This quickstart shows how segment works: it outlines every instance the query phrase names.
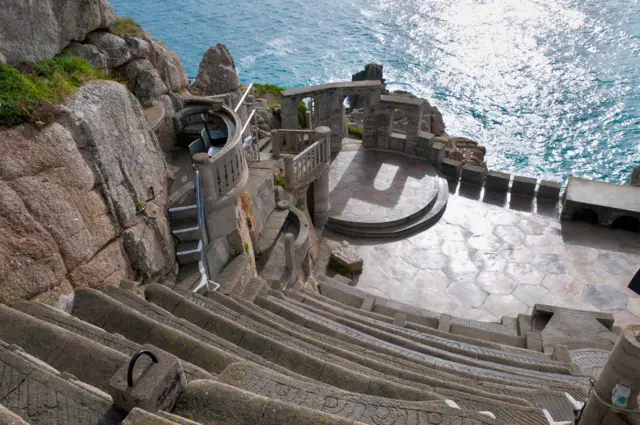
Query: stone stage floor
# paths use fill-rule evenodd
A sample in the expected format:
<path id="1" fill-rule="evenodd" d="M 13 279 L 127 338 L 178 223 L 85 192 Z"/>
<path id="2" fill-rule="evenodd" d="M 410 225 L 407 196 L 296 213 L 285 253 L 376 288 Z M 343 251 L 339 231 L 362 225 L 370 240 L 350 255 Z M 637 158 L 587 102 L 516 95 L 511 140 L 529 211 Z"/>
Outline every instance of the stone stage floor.
<path id="1" fill-rule="evenodd" d="M 410 216 L 429 206 L 437 194 L 438 184 L 437 172 L 432 165 L 424 161 L 414 160 L 399 155 L 380 152 L 359 150 L 355 151 L 340 152 L 332 163 L 329 178 L 330 201 L 331 207 L 329 214 L 332 218 L 346 222 L 377 223 L 401 220 Z"/>
<path id="2" fill-rule="evenodd" d="M 640 236 L 634 233 L 597 227 L 582 223 L 559 221 L 557 208 L 547 209 L 545 214 L 512 209 L 461 196 L 459 190 L 450 196 L 446 211 L 438 223 L 427 230 L 402 240 L 377 240 L 353 238 L 326 231 L 323 246 L 324 254 L 343 239 L 353 244 L 364 260 L 364 272 L 359 278 L 357 287 L 373 294 L 432 310 L 478 320 L 499 321 L 501 317 L 531 312 L 533 305 L 537 303 L 613 313 L 618 326 L 640 322 L 640 296 L 626 287 L 640 266 Z M 409 175 L 415 167 L 414 160 L 408 160 L 407 166 L 398 168 Z M 391 172 L 386 178 L 396 181 Z M 396 180 L 402 182 L 404 173 Z M 379 208 L 374 205 L 369 210 Z"/>

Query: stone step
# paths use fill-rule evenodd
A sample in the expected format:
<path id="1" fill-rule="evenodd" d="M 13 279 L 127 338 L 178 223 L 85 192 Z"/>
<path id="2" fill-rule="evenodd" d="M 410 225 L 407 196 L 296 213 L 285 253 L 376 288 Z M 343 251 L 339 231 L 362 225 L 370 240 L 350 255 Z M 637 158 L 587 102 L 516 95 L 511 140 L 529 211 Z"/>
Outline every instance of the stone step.
<path id="1" fill-rule="evenodd" d="M 190 205 L 176 206 L 172 207 L 168 209 L 169 216 L 171 221 L 181 221 L 191 219 L 197 219 L 197 204 L 188 204 Z"/>
<path id="2" fill-rule="evenodd" d="M 75 292 L 72 314 L 79 319 L 97 326 L 110 333 L 117 333 L 138 344 L 149 344 L 159 348 L 201 368 L 210 373 L 219 374 L 225 367 L 234 362 L 241 361 L 240 357 L 203 342 L 174 328 L 155 321 L 117 301 L 104 293 L 88 288 L 83 288 Z"/>
<path id="3" fill-rule="evenodd" d="M 12 307 L 37 319 L 51 324 L 83 337 L 107 347 L 120 352 L 129 358 L 137 351 L 143 346 L 127 339 L 120 335 L 109 333 L 100 328 L 83 321 L 60 310 L 40 303 L 24 301 L 19 301 Z M 186 376 L 189 381 L 197 379 L 214 379 L 214 376 L 208 372 L 194 365 L 183 360 L 180 360 Z"/>
<path id="4" fill-rule="evenodd" d="M 229 340 L 269 361 L 274 363 L 302 376 L 353 392 L 362 392 L 371 395 L 412 400 L 425 400 L 440 399 L 437 395 L 392 382 L 373 376 L 358 372 L 362 367 L 354 363 L 348 362 L 349 368 L 338 365 L 346 363 L 336 356 L 331 355 L 309 344 L 302 343 L 264 326 L 258 332 L 239 325 L 242 318 L 230 319 L 203 308 L 162 285 L 149 285 L 145 291 L 145 296 L 152 302 L 174 314 L 212 333 Z M 364 367 L 365 373 L 370 371 Z"/>
<path id="5" fill-rule="evenodd" d="M 402 314 L 397 314 L 393 317 L 387 316 L 360 308 L 355 308 L 324 296 L 316 292 L 307 289 L 303 289 L 299 292 L 288 292 L 287 295 L 295 297 L 300 301 L 307 302 L 311 299 L 315 299 L 321 302 L 351 313 L 349 317 L 356 318 L 365 321 L 372 319 L 377 323 L 381 322 L 390 325 L 397 329 L 402 329 L 410 331 L 415 334 L 428 338 L 439 338 L 448 341 L 456 342 L 477 347 L 483 347 L 510 352 L 528 357 L 547 359 L 551 357 L 545 353 L 493 342 L 482 339 L 473 338 L 462 335 L 441 331 L 437 329 L 401 319 L 406 319 L 406 315 Z M 394 324 L 397 316 L 399 320 L 398 325 Z"/>
<path id="6" fill-rule="evenodd" d="M 52 325 L 4 305 L 0 305 L 0 340 L 19 346 L 31 355 L 59 371 L 68 373 L 76 377 L 80 380 L 106 392 L 109 381 L 127 357 L 122 353 L 107 347 L 59 327 Z"/>
<path id="7" fill-rule="evenodd" d="M 487 416 L 474 412 L 449 407 L 446 401 L 437 401 L 423 402 L 396 400 L 347 392 L 323 385 L 302 383 L 259 366 L 243 363 L 237 363 L 226 368 L 221 375 L 221 381 L 238 388 L 273 399 L 279 400 L 318 410 L 367 424 L 376 425 L 384 418 L 385 423 L 399 423 L 409 417 L 427 417 L 438 418 L 442 420 L 462 423 L 464 418 L 473 418 L 482 423 L 493 423 Z"/>
<path id="8" fill-rule="evenodd" d="M 196 241 L 200 240 L 201 236 L 201 232 L 197 220 L 186 220 L 179 224 L 175 225 L 172 222 L 171 231 L 172 235 L 176 237 L 180 242 Z"/>
<path id="9" fill-rule="evenodd" d="M 333 321 L 317 313 L 283 300 L 270 296 L 266 298 L 272 308 L 289 315 L 295 320 L 324 330 L 329 334 L 381 352 L 386 352 L 419 363 L 429 365 L 433 368 L 463 374 L 468 374 L 470 378 L 491 379 L 501 381 L 506 385 L 531 384 L 550 388 L 557 385 L 553 382 L 563 382 L 568 386 L 588 390 L 589 386 L 588 378 L 554 373 L 540 372 L 503 366 L 506 372 L 474 366 L 437 358 L 414 350 L 410 350 L 368 335 L 364 333 Z M 259 305 L 263 299 L 256 300 Z"/>
<path id="10" fill-rule="evenodd" d="M 7 425 L 31 425 L 26 422 L 20 417 L 10 411 L 0 404 L 0 424 Z"/>
<path id="11" fill-rule="evenodd" d="M 371 335 L 391 341 L 391 335 L 407 339 L 418 343 L 424 346 L 432 347 L 436 350 L 442 350 L 447 353 L 432 350 L 431 354 L 443 358 L 464 360 L 454 356 L 458 355 L 500 364 L 516 366 L 522 368 L 570 374 L 571 370 L 567 363 L 546 358 L 529 356 L 525 354 L 518 354 L 497 349 L 480 347 L 427 334 L 386 323 L 373 318 L 362 316 L 345 309 L 341 309 L 309 296 L 302 296 L 300 302 L 304 305 L 308 305 L 318 311 L 326 311 L 347 321 L 341 321 L 334 318 L 333 320 L 351 327 L 358 326 L 357 324 L 366 325 L 355 328 Z M 404 345 L 396 339 L 393 343 Z"/>
<path id="12" fill-rule="evenodd" d="M 155 413 L 151 413 L 138 408 L 133 408 L 122 423 L 122 425 L 199 425 L 198 423 L 184 418 L 161 411 Z"/>
<path id="13" fill-rule="evenodd" d="M 189 290 L 193 290 L 200 285 L 202 278 L 202 272 L 201 267 L 204 267 L 204 265 L 200 260 L 198 262 L 191 264 L 180 265 L 179 270 L 178 276 L 176 280 L 176 284 Z"/>
<path id="14" fill-rule="evenodd" d="M 185 265 L 192 264 L 196 263 L 201 260 L 203 247 L 202 246 L 202 241 L 198 240 L 196 241 L 180 242 L 176 249 L 176 257 L 180 265 Z"/>
<path id="15" fill-rule="evenodd" d="M 46 369 L 37 366 L 6 349 L 4 344 L 0 344 L 0 404 L 25 421 L 32 424 L 59 425 L 75 424 L 90 425 L 119 425 L 124 418 L 123 414 L 116 410 L 112 403 L 65 380 Z M 0 411 L 0 420 L 4 416 Z"/>
<path id="16" fill-rule="evenodd" d="M 524 349 L 526 339 L 518 335 L 511 329 L 501 324 L 464 319 L 449 316 L 450 320 L 449 326 L 444 326 L 444 330 L 450 333 L 457 334 L 477 339 L 483 339 Z M 442 329 L 439 313 L 380 297 L 374 297 L 373 312 L 392 317 L 398 314 L 404 314 L 409 321 L 433 328 Z M 365 292 L 350 286 L 344 285 L 337 281 L 324 275 L 318 275 L 318 289 L 322 295 L 355 308 L 360 308 L 366 299 L 373 297 Z"/>
<path id="17" fill-rule="evenodd" d="M 358 365 L 361 372 L 380 376 L 388 380 L 434 392 L 470 406 L 470 410 L 486 410 L 497 411 L 503 419 L 519 419 L 515 423 L 525 423 L 521 418 L 537 417 L 546 423 L 542 411 L 524 407 L 524 405 L 535 405 L 541 408 L 546 408 L 543 404 L 549 396 L 567 406 L 566 398 L 563 393 L 533 388 L 520 388 L 488 383 L 478 380 L 464 379 L 425 367 L 421 367 L 406 361 L 359 347 L 301 327 L 240 298 L 229 298 L 217 293 L 208 295 L 236 312 L 273 327 L 302 341 L 313 344 L 335 354 L 367 366 L 368 370 Z M 221 306 L 210 299 L 176 288 L 175 290 L 204 308 L 219 311 Z M 432 376 L 443 376 L 440 380 Z M 559 414 L 554 411 L 554 417 Z M 542 400 L 537 396 L 543 396 Z"/>
<path id="18" fill-rule="evenodd" d="M 267 152 L 267 148 L 269 153 L 270 151 L 271 153 L 271 139 L 270 137 L 266 137 L 261 139 L 258 141 L 258 150 L 261 152 Z"/>
<path id="19" fill-rule="evenodd" d="M 157 305 L 148 302 L 142 298 L 128 291 L 124 291 L 117 288 L 106 288 L 105 292 L 115 300 L 125 305 L 135 311 L 141 313 L 151 320 L 163 324 L 192 337 L 211 346 L 221 350 L 239 358 L 245 359 L 270 368 L 285 374 L 291 374 L 288 370 L 265 359 L 213 333 L 207 331 L 186 320 L 177 317 Z M 235 329 L 231 329 L 231 333 L 235 332 Z M 305 378 L 298 377 L 300 380 Z"/>
<path id="20" fill-rule="evenodd" d="M 380 222 L 372 226 L 362 227 L 354 227 L 352 223 L 348 224 L 338 223 L 330 217 L 327 224 L 328 228 L 335 232 L 350 236 L 368 238 L 397 238 L 415 234 L 430 227 L 436 223 L 444 213 L 449 197 L 448 184 L 445 179 L 439 178 L 438 184 L 437 196 L 429 208 L 421 210 L 418 215 L 413 216 L 407 221 L 386 226 L 381 226 Z"/>
<path id="21" fill-rule="evenodd" d="M 173 413 L 183 417 L 187 417 L 202 424 L 247 425 L 281 425 L 285 424 L 306 425 L 331 424 L 340 425 L 360 425 L 360 422 L 356 422 L 315 410 L 251 393 L 223 383 L 212 381 L 203 380 L 191 383 L 178 399 Z"/>

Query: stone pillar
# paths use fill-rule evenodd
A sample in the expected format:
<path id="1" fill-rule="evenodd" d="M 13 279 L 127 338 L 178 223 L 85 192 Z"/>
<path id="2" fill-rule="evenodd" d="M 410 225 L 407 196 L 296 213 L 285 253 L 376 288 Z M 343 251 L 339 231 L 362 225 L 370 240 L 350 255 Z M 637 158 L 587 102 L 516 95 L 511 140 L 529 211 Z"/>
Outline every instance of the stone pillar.
<path id="1" fill-rule="evenodd" d="M 272 155 L 275 159 L 279 158 L 281 149 L 281 138 L 280 133 L 276 130 L 272 130 L 271 133 L 271 137 Z"/>
<path id="2" fill-rule="evenodd" d="M 322 155 L 323 155 L 324 162 L 329 162 L 331 157 L 331 128 L 324 126 L 320 126 L 315 129 L 315 140 L 317 141 L 323 138 L 325 139 L 325 149 Z"/>
<path id="3" fill-rule="evenodd" d="M 638 165 L 633 168 L 631 175 L 631 185 L 640 187 L 640 165 Z"/>
<path id="4" fill-rule="evenodd" d="M 640 340 L 640 325 L 634 325 L 626 328 L 620 336 L 610 355 L 609 359 L 598 379 L 585 407 L 578 425 L 607 425 L 615 411 L 609 406 L 613 405 L 622 409 L 638 411 L 638 402 L 637 398 L 640 391 Z"/>
<path id="5" fill-rule="evenodd" d="M 405 153 L 412 155 L 416 155 L 417 140 L 419 135 L 420 130 L 423 107 L 423 105 L 417 106 L 419 107 L 412 108 L 411 113 L 407 114 L 408 121 L 407 125 L 407 129 L 405 149 Z"/>
<path id="6" fill-rule="evenodd" d="M 294 238 L 291 233 L 287 233 L 284 237 L 284 247 L 285 263 L 287 268 L 294 274 L 296 266 L 295 260 Z"/>
<path id="7" fill-rule="evenodd" d="M 314 183 L 314 223 L 315 227 L 321 227 L 325 226 L 328 220 L 330 206 L 329 197 L 329 177 L 328 173 L 326 173 L 319 177 L 318 177 Z"/>
<path id="8" fill-rule="evenodd" d="M 312 117 L 312 113 L 309 111 L 308 110 L 305 114 L 307 129 L 313 129 Z"/>
<path id="9" fill-rule="evenodd" d="M 289 186 L 291 186 L 295 183 L 294 166 L 294 156 L 292 155 L 287 155 L 284 157 L 285 171 L 285 175 L 287 179 Z"/>

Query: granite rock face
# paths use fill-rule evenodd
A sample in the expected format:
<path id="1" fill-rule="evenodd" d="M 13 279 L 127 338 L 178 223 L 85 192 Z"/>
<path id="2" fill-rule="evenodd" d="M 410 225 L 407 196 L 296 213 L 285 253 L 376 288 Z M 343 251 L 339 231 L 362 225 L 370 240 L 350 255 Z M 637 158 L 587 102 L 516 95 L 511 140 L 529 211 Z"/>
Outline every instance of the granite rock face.
<path id="1" fill-rule="evenodd" d="M 129 61 L 132 56 L 126 41 L 122 38 L 106 31 L 96 31 L 87 35 L 86 40 L 91 44 L 101 49 L 107 58 L 107 66 L 110 68 L 114 68 L 122 65 Z"/>
<path id="2" fill-rule="evenodd" d="M 157 40 L 151 40 L 151 50 L 149 56 L 150 61 L 157 70 L 159 74 L 169 91 L 176 92 L 189 87 L 189 80 L 179 59 L 176 54 L 167 48 L 165 44 Z"/>
<path id="3" fill-rule="evenodd" d="M 389 94 L 385 87 L 385 80 L 383 77 L 383 66 L 375 63 L 370 63 L 365 66 L 364 70 L 358 72 L 352 75 L 352 82 L 363 81 L 380 81 L 382 84 L 382 94 Z M 351 109 L 362 108 L 363 106 L 363 99 L 357 95 L 349 95 L 349 105 Z"/>
<path id="4" fill-rule="evenodd" d="M 115 20 L 115 14 L 107 0 L 82 1 L 74 0 L 43 0 L 38 2 L 22 0 L 0 0 L 0 54 L 4 56 L 9 64 L 16 65 L 23 60 L 34 62 L 52 57 L 59 53 L 74 40 L 83 40 L 88 33 L 97 29 L 109 27 Z"/>
<path id="5" fill-rule="evenodd" d="M 207 50 L 200 64 L 198 74 L 195 82 L 191 89 L 194 94 L 206 96 L 221 94 L 237 90 L 239 83 L 234 61 L 229 52 L 224 44 L 217 44 Z"/>
<path id="6" fill-rule="evenodd" d="M 331 256 L 331 260 L 337 263 L 352 273 L 358 273 L 362 271 L 363 267 L 363 259 L 357 253 L 355 249 L 347 241 L 342 241 L 339 247 L 332 250 Z"/>
<path id="7" fill-rule="evenodd" d="M 166 165 L 157 141 L 148 126 L 140 104 L 126 87 L 114 82 L 99 81 L 86 84 L 75 96 L 62 106 L 62 115 L 58 121 L 42 129 L 27 125 L 5 128 L 0 131 L 0 238 L 0 303 L 18 299 L 67 293 L 70 287 L 98 287 L 118 284 L 120 279 L 133 277 L 134 273 L 143 278 L 161 277 L 172 271 L 175 258 L 166 217 Z M 135 201 L 146 202 L 151 216 L 135 216 Z M 154 187 L 155 199 L 151 197 L 150 187 Z"/>
<path id="8" fill-rule="evenodd" d="M 83 44 L 76 42 L 72 42 L 67 49 L 67 52 L 72 55 L 82 57 L 86 60 L 88 64 L 94 68 L 103 69 L 107 68 L 109 61 L 106 54 L 102 50 L 95 46 L 90 44 Z"/>

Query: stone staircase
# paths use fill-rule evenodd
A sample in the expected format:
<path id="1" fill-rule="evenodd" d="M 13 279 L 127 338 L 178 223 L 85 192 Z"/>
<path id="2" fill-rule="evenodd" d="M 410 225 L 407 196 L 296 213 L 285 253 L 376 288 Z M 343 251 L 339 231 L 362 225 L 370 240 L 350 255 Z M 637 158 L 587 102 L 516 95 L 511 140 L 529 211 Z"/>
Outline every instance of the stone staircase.
<path id="1" fill-rule="evenodd" d="M 275 291 L 267 288 L 262 280 L 255 278 L 247 297 L 211 292 L 203 296 L 182 285 L 167 286 L 155 284 L 145 286 L 144 297 L 122 288 L 76 290 L 70 314 L 40 303 L 21 301 L 12 306 L 0 306 L 0 377 L 0 422 L 11 424 L 247 424 L 319 423 L 370 424 L 459 424 L 542 425 L 572 424 L 589 390 L 589 376 L 575 373 L 576 365 L 527 348 L 517 330 L 517 319 L 494 324 L 464 320 L 376 298 L 320 275 L 317 284 L 319 292 L 310 289 Z M 188 382 L 171 412 L 150 413 L 135 408 L 128 415 L 116 409 L 107 391 L 110 378 L 139 349 L 151 346 L 178 357 Z M 581 364 L 589 365 L 587 352 L 576 352 Z"/>

